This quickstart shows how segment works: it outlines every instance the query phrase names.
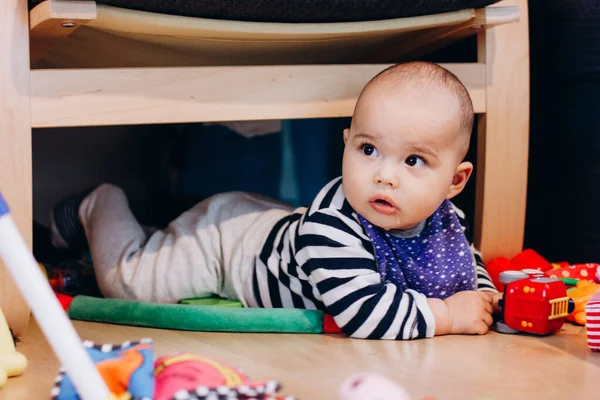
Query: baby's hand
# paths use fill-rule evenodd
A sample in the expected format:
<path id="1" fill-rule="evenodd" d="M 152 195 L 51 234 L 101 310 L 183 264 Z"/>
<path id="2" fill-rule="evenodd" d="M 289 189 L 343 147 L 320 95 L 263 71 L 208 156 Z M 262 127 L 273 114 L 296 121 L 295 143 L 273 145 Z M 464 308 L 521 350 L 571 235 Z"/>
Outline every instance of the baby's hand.
<path id="1" fill-rule="evenodd" d="M 463 291 L 455 294 L 444 300 L 447 306 L 448 314 L 449 334 L 484 334 L 488 332 L 490 326 L 493 322 L 492 313 L 493 315 L 493 308 L 494 294 L 485 292 L 475 291 Z"/>
<path id="2" fill-rule="evenodd" d="M 495 314 L 499 314 L 501 312 L 501 308 L 499 304 L 499 301 L 503 299 L 503 293 L 492 293 L 494 292 L 490 293 L 492 297 L 492 306 Z"/>
<path id="3" fill-rule="evenodd" d="M 484 334 L 488 332 L 490 326 L 493 322 L 492 313 L 493 315 L 493 294 L 491 293 L 476 291 L 461 291 L 447 298 L 444 302 L 448 305 L 449 318 L 451 322 L 450 333 L 455 334 Z"/>

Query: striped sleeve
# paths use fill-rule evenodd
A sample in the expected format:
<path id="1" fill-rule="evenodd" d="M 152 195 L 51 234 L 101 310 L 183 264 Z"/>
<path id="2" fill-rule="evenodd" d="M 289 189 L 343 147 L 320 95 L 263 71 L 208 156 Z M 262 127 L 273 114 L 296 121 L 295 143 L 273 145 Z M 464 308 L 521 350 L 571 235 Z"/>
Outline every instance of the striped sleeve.
<path id="1" fill-rule="evenodd" d="M 453 207 L 470 246 L 471 251 L 473 255 L 473 265 L 476 274 L 477 290 L 483 291 L 498 292 L 493 283 L 483 261 L 481 252 L 474 246 L 471 233 L 464 212 L 453 204 Z"/>
<path id="2" fill-rule="evenodd" d="M 481 253 L 477 250 L 473 244 L 471 244 L 471 251 L 473 254 L 473 265 L 475 268 L 475 272 L 477 275 L 477 290 L 481 290 L 487 292 L 498 292 L 492 281 L 483 261 L 481 257 Z"/>
<path id="3" fill-rule="evenodd" d="M 342 213 L 338 210 L 330 209 L 317 211 L 307 217 L 299 227 L 296 239 L 296 261 L 316 289 L 326 312 L 332 316 L 344 333 L 353 338 L 386 339 L 411 339 L 435 336 L 435 321 L 425 296 L 412 290 L 403 291 L 392 283 L 383 283 L 377 269 L 373 253 L 364 245 L 369 242 L 355 219 Z"/>

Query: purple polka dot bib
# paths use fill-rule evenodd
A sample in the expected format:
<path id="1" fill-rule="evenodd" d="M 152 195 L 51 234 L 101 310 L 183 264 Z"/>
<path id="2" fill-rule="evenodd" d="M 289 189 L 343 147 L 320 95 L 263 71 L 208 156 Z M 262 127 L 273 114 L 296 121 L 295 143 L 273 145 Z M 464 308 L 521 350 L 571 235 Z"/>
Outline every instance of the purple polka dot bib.
<path id="1" fill-rule="evenodd" d="M 363 227 L 372 242 L 378 267 L 383 281 L 394 283 L 403 290 L 413 289 L 429 297 L 444 299 L 460 291 L 476 289 L 476 273 L 473 265 L 474 259 L 467 240 L 450 201 L 445 200 L 432 216 L 425 221 L 421 231 L 410 237 L 401 237 L 371 224 L 362 216 L 358 216 Z"/>

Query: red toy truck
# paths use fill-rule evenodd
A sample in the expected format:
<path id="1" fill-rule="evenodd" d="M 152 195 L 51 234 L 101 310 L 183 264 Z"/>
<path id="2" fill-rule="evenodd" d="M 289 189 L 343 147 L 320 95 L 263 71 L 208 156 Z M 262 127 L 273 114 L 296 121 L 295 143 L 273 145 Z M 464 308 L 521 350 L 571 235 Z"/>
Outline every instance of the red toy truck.
<path id="1" fill-rule="evenodd" d="M 505 271 L 500 274 L 500 281 L 505 285 L 504 296 L 500 304 L 504 320 L 497 322 L 497 330 L 502 333 L 512 333 L 523 332 L 540 335 L 546 335 L 558 332 L 561 328 L 566 318 L 574 309 L 574 302 L 567 296 L 565 283 L 556 278 L 550 278 L 541 271 L 533 270 L 525 270 L 521 271 Z"/>

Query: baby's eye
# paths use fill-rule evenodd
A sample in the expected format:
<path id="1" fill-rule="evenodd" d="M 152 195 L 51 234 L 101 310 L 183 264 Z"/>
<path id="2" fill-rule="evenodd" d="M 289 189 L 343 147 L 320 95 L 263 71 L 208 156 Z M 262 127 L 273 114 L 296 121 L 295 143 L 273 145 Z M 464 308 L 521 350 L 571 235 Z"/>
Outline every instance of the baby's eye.
<path id="1" fill-rule="evenodd" d="M 373 145 L 369 144 L 363 144 L 362 146 L 361 144 L 361 149 L 362 153 L 368 156 L 372 156 L 374 157 L 378 156 L 378 154 L 377 150 Z"/>
<path id="2" fill-rule="evenodd" d="M 410 156 L 406 158 L 405 163 L 410 166 L 416 168 L 423 168 L 428 165 L 427 164 L 425 160 L 419 156 L 415 155 L 410 155 Z"/>

